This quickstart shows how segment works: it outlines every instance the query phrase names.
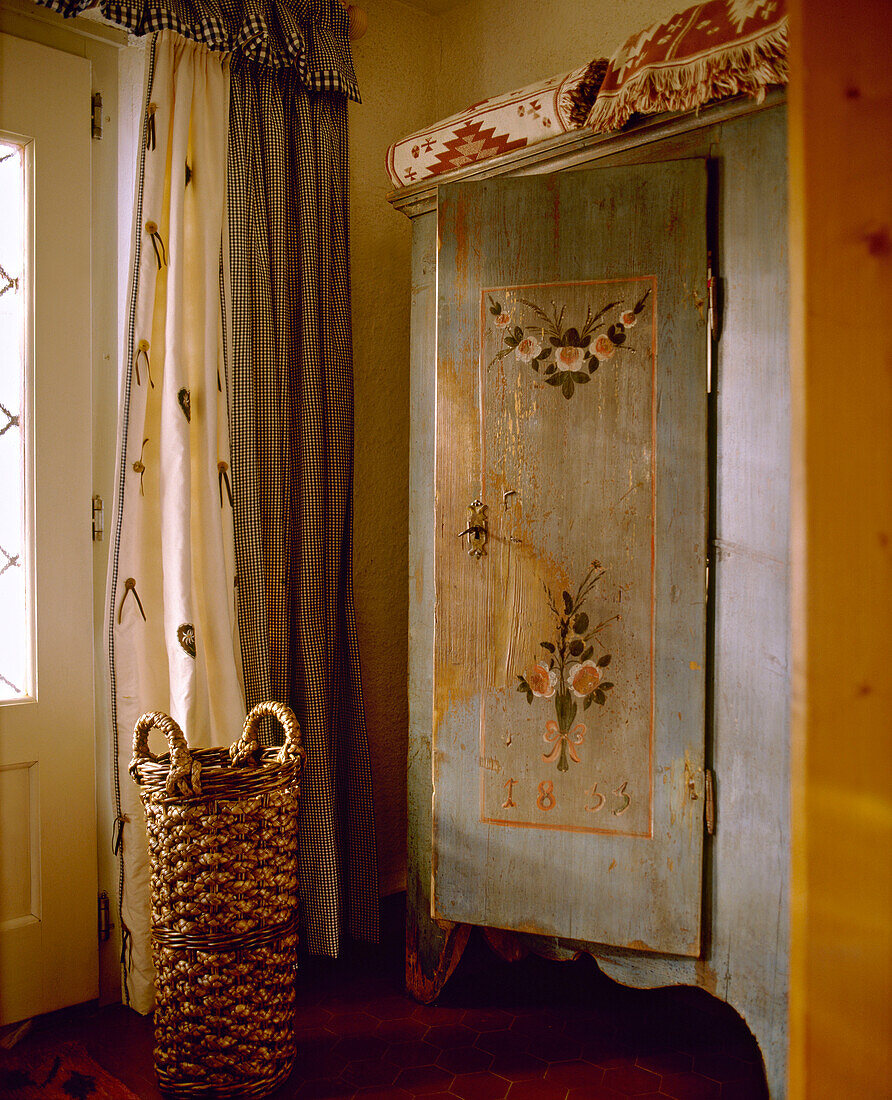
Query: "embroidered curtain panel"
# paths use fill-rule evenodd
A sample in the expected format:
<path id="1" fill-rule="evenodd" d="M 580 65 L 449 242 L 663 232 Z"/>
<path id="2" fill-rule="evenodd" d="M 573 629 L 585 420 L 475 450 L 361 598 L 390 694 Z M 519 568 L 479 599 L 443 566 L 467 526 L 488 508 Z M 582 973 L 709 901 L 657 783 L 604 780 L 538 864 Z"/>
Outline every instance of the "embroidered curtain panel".
<path id="1" fill-rule="evenodd" d="M 147 111 L 135 208 L 128 356 L 119 405 L 119 443 L 116 518 L 109 596 L 111 665 L 118 734 L 117 759 L 124 866 L 122 924 L 128 932 L 128 984 L 133 1008 L 150 1012 L 153 999 L 147 847 L 137 788 L 127 778 L 134 721 L 147 710 L 170 712 L 196 747 L 231 743 L 244 718 L 234 586 L 235 561 L 228 477 L 230 459 L 222 339 L 220 252 L 224 213 L 229 83 L 228 59 L 165 31 L 148 51 L 152 110 Z"/>
<path id="2" fill-rule="evenodd" d="M 348 260 L 346 98 L 359 99 L 349 50 L 347 13 L 337 0 L 157 0 L 122 4 L 101 0 L 102 13 L 137 34 L 156 32 L 146 97 L 145 138 L 137 184 L 130 339 L 122 380 L 118 499 L 108 597 L 112 711 L 116 746 L 127 975 L 131 1004 L 150 1010 L 152 973 L 148 951 L 148 877 L 141 809 L 126 774 L 134 719 L 144 710 L 168 709 L 195 745 L 228 744 L 239 732 L 246 709 L 265 697 L 288 703 L 299 717 L 308 753 L 301 803 L 301 919 L 304 941 L 313 953 L 337 955 L 345 931 L 361 939 L 378 939 L 378 884 L 368 744 L 364 718 L 352 585 L 353 392 Z M 206 245 L 199 277 L 187 222 L 181 238 L 174 217 L 214 176 L 214 199 L 201 209 Z M 214 104 L 181 101 L 176 74 L 195 68 L 214 89 Z M 175 318 L 199 321 L 206 332 L 202 341 L 182 342 Z M 39 0 L 62 14 L 75 15 L 92 0 Z M 165 507 L 177 498 L 181 525 L 168 530 Z M 164 449 L 154 451 L 150 430 L 165 430 Z M 197 152 L 197 132 L 213 125 L 214 133 Z M 189 304 L 196 278 L 203 289 L 200 307 Z M 207 566 L 210 540 L 218 556 Z"/>

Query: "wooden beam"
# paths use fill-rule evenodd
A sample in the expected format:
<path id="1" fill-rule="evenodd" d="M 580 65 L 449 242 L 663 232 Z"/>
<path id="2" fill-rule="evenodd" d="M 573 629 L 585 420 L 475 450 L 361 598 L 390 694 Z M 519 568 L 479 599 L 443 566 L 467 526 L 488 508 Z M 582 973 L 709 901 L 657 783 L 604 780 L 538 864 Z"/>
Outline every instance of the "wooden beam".
<path id="1" fill-rule="evenodd" d="M 790 1097 L 877 1097 L 888 1095 L 892 1073 L 892 544 L 892 82 L 889 0 L 866 0 L 852 7 L 832 0 L 791 0 L 789 121 L 794 432 L 793 459 L 794 675 L 793 878 Z"/>

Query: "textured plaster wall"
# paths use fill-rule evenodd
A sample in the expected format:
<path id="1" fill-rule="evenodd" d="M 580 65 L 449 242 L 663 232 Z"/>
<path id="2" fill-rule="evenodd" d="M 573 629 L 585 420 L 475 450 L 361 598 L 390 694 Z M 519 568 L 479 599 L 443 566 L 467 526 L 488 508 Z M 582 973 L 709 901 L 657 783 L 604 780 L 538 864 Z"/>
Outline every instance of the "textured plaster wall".
<path id="1" fill-rule="evenodd" d="M 371 748 L 382 894 L 401 889 L 405 884 L 406 806 L 408 590 L 408 388 L 411 225 L 385 201 L 390 186 L 384 170 L 385 150 L 394 139 L 437 118 L 436 77 L 439 65 L 440 30 L 438 17 L 392 0 L 362 0 L 369 17 L 369 33 L 352 45 L 363 104 L 350 104 L 350 194 L 355 392 L 354 579 L 367 720 Z"/>
<path id="2" fill-rule="evenodd" d="M 446 117 L 477 101 L 583 65 L 596 56 L 609 56 L 630 34 L 687 6 L 680 0 L 590 0 L 584 3 L 577 0 L 472 0 L 447 10 L 442 16 L 443 60 L 438 96 L 438 117 Z"/>

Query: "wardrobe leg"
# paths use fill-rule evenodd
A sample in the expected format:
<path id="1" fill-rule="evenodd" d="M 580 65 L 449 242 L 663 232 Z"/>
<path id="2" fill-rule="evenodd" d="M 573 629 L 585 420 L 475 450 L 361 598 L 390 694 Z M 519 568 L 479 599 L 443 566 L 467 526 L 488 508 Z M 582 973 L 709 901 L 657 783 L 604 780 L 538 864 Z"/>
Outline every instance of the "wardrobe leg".
<path id="1" fill-rule="evenodd" d="M 432 1003 L 439 995 L 461 958 L 470 933 L 470 925 L 445 922 L 438 924 L 429 917 L 429 898 L 421 896 L 421 891 L 414 890 L 410 881 L 407 902 L 406 955 L 406 987 L 409 994 L 421 1004 Z"/>

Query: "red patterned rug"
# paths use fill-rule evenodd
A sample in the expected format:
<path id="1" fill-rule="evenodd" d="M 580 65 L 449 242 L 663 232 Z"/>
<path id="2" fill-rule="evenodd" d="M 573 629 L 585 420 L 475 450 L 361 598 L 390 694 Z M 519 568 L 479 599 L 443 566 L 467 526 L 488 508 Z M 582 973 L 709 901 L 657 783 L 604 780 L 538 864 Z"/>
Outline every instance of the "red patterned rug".
<path id="1" fill-rule="evenodd" d="M 49 1049 L 0 1051 L 0 1100 L 98 1100 L 138 1100 L 135 1094 L 92 1059 L 83 1046 L 73 1041 Z"/>

